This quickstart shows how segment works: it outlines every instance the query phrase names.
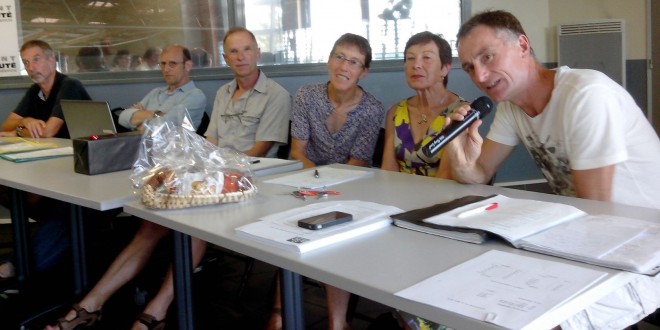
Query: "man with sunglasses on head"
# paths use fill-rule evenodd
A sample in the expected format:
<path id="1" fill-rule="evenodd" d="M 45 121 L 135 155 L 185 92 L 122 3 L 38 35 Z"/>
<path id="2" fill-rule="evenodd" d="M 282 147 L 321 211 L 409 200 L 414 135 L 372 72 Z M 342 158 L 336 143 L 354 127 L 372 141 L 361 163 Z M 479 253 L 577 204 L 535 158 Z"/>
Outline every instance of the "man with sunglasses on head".
<path id="1" fill-rule="evenodd" d="M 234 74 L 235 79 L 221 87 L 217 92 L 208 129 L 204 135 L 207 140 L 221 147 L 231 147 L 253 157 L 275 157 L 280 145 L 286 144 L 288 140 L 288 131 L 291 108 L 291 98 L 288 92 L 274 81 L 268 78 L 257 66 L 261 54 L 253 33 L 243 27 L 236 27 L 229 30 L 223 39 L 224 51 L 223 57 Z"/>
<path id="2" fill-rule="evenodd" d="M 173 109 L 184 108 L 188 111 L 195 129 L 200 125 L 205 111 L 206 103 L 206 96 L 194 83 L 189 77 L 189 73 L 193 66 L 191 52 L 185 47 L 178 45 L 172 45 L 165 48 L 160 56 L 160 69 L 167 86 L 155 88 L 150 92 L 139 102 L 121 112 L 118 120 L 120 125 L 131 130 L 140 130 L 143 122 L 157 116 L 167 116 Z"/>

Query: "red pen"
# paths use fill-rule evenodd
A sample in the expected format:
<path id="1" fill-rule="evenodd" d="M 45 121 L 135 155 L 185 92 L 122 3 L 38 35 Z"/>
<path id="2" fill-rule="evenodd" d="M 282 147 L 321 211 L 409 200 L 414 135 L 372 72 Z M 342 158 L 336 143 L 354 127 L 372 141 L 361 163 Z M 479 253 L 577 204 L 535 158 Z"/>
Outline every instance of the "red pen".
<path id="1" fill-rule="evenodd" d="M 457 215 L 458 218 L 463 218 L 471 216 L 487 211 L 495 209 L 498 207 L 498 203 L 494 202 L 496 203 L 493 203 L 481 206 L 462 212 Z"/>

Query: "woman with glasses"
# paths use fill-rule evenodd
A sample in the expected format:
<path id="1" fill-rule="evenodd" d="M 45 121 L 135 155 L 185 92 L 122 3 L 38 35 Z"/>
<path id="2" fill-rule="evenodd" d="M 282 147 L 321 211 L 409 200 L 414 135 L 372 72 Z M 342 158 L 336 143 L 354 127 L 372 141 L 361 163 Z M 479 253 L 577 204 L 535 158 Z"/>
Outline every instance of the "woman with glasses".
<path id="1" fill-rule="evenodd" d="M 442 152 L 432 157 L 427 157 L 420 151 L 443 127 L 446 113 L 467 102 L 464 99 L 447 89 L 448 77 L 452 61 L 452 51 L 448 42 L 441 37 L 430 32 L 422 32 L 412 36 L 406 44 L 404 52 L 405 73 L 407 84 L 417 93 L 413 96 L 400 101 L 388 110 L 386 121 L 385 143 L 381 168 L 388 170 L 427 176 L 437 176 Z"/>
<path id="2" fill-rule="evenodd" d="M 359 166 L 370 166 L 371 161 L 385 112 L 383 104 L 357 84 L 367 75 L 372 56 L 370 46 L 366 38 L 348 33 L 343 35 L 335 42 L 327 63 L 329 78 L 328 82 L 306 85 L 299 89 L 294 100 L 291 130 L 292 141 L 291 158 L 302 161 L 305 168 L 334 163 L 344 163 Z M 346 318 L 350 293 L 325 284 L 328 309 L 328 329 L 349 329 Z M 281 319 L 278 292 L 274 310 L 267 329 L 277 329 L 281 327 Z"/>
<path id="3" fill-rule="evenodd" d="M 302 161 L 305 167 L 337 163 L 343 163 L 360 166 L 370 165 L 378 135 L 384 115 L 383 104 L 357 84 L 368 74 L 371 58 L 371 47 L 366 39 L 357 35 L 348 33 L 341 36 L 335 43 L 329 56 L 327 65 L 329 77 L 329 82 L 301 86 L 294 99 L 291 133 L 292 139 L 291 158 Z"/>

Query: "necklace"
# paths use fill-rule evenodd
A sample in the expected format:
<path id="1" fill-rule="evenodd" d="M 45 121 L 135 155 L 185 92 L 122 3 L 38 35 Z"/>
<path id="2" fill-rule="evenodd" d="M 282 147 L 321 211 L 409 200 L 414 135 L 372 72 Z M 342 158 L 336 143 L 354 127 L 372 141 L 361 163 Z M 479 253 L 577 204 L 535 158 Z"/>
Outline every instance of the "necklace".
<path id="1" fill-rule="evenodd" d="M 421 108 L 417 111 L 420 113 L 421 119 L 422 120 L 418 121 L 418 124 L 427 123 L 428 123 L 428 118 L 427 114 L 421 112 Z M 439 104 L 442 105 L 447 97 L 448 95 L 449 94 L 445 94 L 445 96 L 440 100 Z M 432 110 L 429 109 L 429 114 L 432 114 Z"/>

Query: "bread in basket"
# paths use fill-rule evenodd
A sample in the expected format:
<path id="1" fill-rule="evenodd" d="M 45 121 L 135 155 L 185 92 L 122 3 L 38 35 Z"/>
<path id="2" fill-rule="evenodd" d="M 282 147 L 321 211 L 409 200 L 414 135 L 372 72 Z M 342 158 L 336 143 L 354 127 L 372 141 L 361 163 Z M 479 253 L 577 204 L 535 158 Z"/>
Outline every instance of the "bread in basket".
<path id="1" fill-rule="evenodd" d="M 257 191 L 250 178 L 244 175 L 239 171 L 226 169 L 222 171 L 211 173 L 178 173 L 172 169 L 162 168 L 154 172 L 142 187 L 141 192 L 142 203 L 149 208 L 172 209 L 242 201 L 252 197 Z"/>

